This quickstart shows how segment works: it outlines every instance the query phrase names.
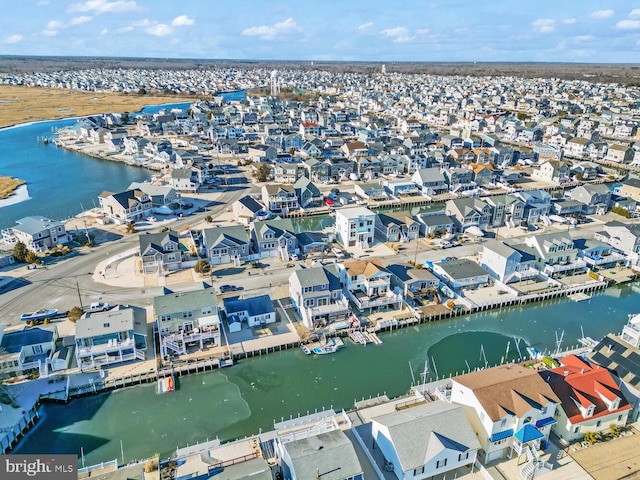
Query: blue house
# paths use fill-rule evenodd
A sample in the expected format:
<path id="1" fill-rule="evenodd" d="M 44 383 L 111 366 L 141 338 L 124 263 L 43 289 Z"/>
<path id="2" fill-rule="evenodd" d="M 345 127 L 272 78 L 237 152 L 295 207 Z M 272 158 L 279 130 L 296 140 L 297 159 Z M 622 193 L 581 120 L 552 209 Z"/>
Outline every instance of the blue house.
<path id="1" fill-rule="evenodd" d="M 230 332 L 237 332 L 241 330 L 243 321 L 250 327 L 265 325 L 276 321 L 275 309 L 269 295 L 262 295 L 257 297 L 242 299 L 238 297 L 230 297 L 223 300 L 224 309 L 226 314 L 228 327 Z"/>

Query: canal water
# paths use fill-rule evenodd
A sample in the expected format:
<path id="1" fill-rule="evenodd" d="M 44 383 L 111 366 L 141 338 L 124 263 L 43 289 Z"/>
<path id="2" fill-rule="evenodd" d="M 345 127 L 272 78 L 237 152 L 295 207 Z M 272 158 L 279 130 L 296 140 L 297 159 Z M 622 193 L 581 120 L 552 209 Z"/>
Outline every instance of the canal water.
<path id="1" fill-rule="evenodd" d="M 557 338 L 563 337 L 562 348 L 575 345 L 582 334 L 599 339 L 609 332 L 620 332 L 629 315 L 640 311 L 639 285 L 610 288 L 595 295 L 590 300 L 577 303 L 567 300 L 557 300 L 455 318 L 380 334 L 383 345 L 356 345 L 349 343 L 334 355 L 306 356 L 296 349 L 244 360 L 227 369 L 178 378 L 177 391 L 161 395 L 155 394 L 155 384 L 144 385 L 75 400 L 66 405 L 46 405 L 41 408 L 41 418 L 37 425 L 19 444 L 14 453 L 84 453 L 86 464 L 121 458 L 121 441 L 125 461 L 160 453 L 162 458 L 175 454 L 175 448 L 215 438 L 226 440 L 247 436 L 272 427 L 274 421 L 327 408 L 339 409 L 353 407 L 354 401 L 385 393 L 392 397 L 406 393 L 413 381 L 419 382 L 428 360 L 428 379 L 461 373 L 468 366 L 473 369 L 498 363 L 507 355 L 510 360 L 517 358 L 517 347 L 524 353 L 527 345 L 540 350 L 554 350 Z"/>
<path id="2" fill-rule="evenodd" d="M 26 181 L 30 199 L 13 205 L 8 205 L 0 208 L 0 228 L 6 228 L 15 225 L 15 221 L 28 215 L 41 215 L 55 219 L 64 219 L 78 214 L 84 209 L 88 209 L 98 204 L 98 195 L 104 191 L 121 191 L 127 188 L 130 183 L 147 180 L 151 176 L 149 171 L 138 167 L 129 166 L 123 163 L 97 159 L 59 148 L 51 144 L 47 145 L 37 140 L 46 137 L 51 137 L 56 130 L 75 124 L 77 119 L 66 119 L 24 125 L 0 130 L 0 175 L 16 177 Z M 161 109 L 187 108 L 189 103 L 178 103 L 145 107 L 141 112 L 148 113 L 155 113 Z"/>

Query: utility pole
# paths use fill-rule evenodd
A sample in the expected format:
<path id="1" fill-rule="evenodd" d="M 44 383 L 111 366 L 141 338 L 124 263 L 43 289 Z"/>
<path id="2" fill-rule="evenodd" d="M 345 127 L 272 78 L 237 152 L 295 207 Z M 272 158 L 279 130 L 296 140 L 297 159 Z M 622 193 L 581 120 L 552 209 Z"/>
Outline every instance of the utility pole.
<path id="1" fill-rule="evenodd" d="M 81 295 L 79 287 L 79 284 L 77 280 L 76 279 L 77 292 L 79 300 L 80 307 L 83 311 L 84 310 L 82 302 Z"/>

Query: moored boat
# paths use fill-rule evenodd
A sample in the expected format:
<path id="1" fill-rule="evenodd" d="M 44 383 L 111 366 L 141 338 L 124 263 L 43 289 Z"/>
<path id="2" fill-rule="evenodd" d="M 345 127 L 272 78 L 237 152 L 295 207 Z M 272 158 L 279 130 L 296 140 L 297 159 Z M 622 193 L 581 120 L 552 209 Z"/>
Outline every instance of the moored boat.
<path id="1" fill-rule="evenodd" d="M 315 354 L 321 355 L 334 353 L 338 350 L 338 346 L 334 344 L 329 344 L 322 346 L 314 347 L 312 351 Z"/>
<path id="2" fill-rule="evenodd" d="M 301 343 L 300 345 L 301 349 L 305 355 L 308 355 L 312 353 L 310 349 L 309 349 L 307 345 Z"/>
<path id="3" fill-rule="evenodd" d="M 158 379 L 157 389 L 157 393 L 162 393 L 171 392 L 175 390 L 174 380 L 173 376 L 169 376 L 162 378 Z"/>

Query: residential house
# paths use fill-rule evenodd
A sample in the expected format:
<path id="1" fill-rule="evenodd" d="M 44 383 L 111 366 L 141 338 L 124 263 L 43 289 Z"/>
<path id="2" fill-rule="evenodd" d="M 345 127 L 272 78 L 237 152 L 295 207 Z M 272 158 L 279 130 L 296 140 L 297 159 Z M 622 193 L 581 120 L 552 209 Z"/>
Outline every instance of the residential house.
<path id="1" fill-rule="evenodd" d="M 19 242 L 23 243 L 27 249 L 33 252 L 42 252 L 61 244 L 65 244 L 72 240 L 66 231 L 65 224 L 59 221 L 55 221 L 42 216 L 27 216 L 16 221 L 16 225 L 10 228 L 2 230 L 3 240 L 7 243 L 14 245 Z"/>
<path id="2" fill-rule="evenodd" d="M 284 184 L 293 184 L 302 174 L 303 169 L 302 164 L 293 162 L 280 161 L 275 163 L 272 169 L 274 182 Z"/>
<path id="3" fill-rule="evenodd" d="M 611 427 L 620 428 L 625 426 L 632 407 L 624 396 L 611 373 L 605 368 L 573 355 L 569 355 L 560 360 L 560 366 L 540 373 L 541 377 L 551 388 L 561 402 L 561 408 L 557 409 L 556 423 L 552 425 L 552 432 L 560 438 L 568 442 L 581 440 L 586 432 L 598 433 L 611 431 Z"/>
<path id="4" fill-rule="evenodd" d="M 193 193 L 197 192 L 201 185 L 201 180 L 199 177 L 198 173 L 191 168 L 175 168 L 171 170 L 170 186 L 180 192 L 188 192 Z"/>
<path id="5" fill-rule="evenodd" d="M 617 249 L 625 253 L 628 259 L 628 264 L 632 265 L 636 265 L 640 264 L 639 260 L 640 254 L 640 224 L 628 224 L 615 221 L 605 223 L 604 230 L 595 233 L 594 238 L 607 243 Z"/>
<path id="6" fill-rule="evenodd" d="M 608 145 L 607 153 L 604 159 L 608 161 L 619 163 L 623 163 L 627 164 L 632 162 L 635 153 L 633 149 L 628 145 L 614 144 Z"/>
<path id="7" fill-rule="evenodd" d="M 309 178 L 302 176 L 293 185 L 296 197 L 301 208 L 308 208 L 321 206 L 323 202 L 323 196 L 318 188 Z"/>
<path id="8" fill-rule="evenodd" d="M 534 190 L 530 191 L 517 192 L 512 194 L 524 203 L 524 208 L 522 220 L 528 224 L 531 225 L 539 221 L 548 216 L 551 209 L 551 195 L 544 190 Z"/>
<path id="9" fill-rule="evenodd" d="M 485 186 L 493 182 L 494 178 L 494 168 L 490 164 L 474 163 L 469 163 L 468 168 L 472 170 L 473 174 L 473 181 L 479 186 Z"/>
<path id="10" fill-rule="evenodd" d="M 120 224 L 126 224 L 149 216 L 153 205 L 150 196 L 146 193 L 138 189 L 134 189 L 118 193 L 106 192 L 101 193 L 99 197 L 100 208 L 102 213 L 113 222 Z"/>
<path id="11" fill-rule="evenodd" d="M 473 466 L 476 460 L 477 453 L 481 446 L 461 406 L 435 401 L 371 418 L 371 432 L 374 444 L 370 449 L 380 451 L 385 459 L 385 467 L 394 473 L 399 480 L 412 479 L 446 478 L 450 475 L 456 479 L 456 470 L 463 467 Z M 461 470 L 460 475 L 466 474 L 467 470 Z"/>
<path id="12" fill-rule="evenodd" d="M 248 232 L 244 226 L 223 226 L 206 228 L 202 230 L 202 246 L 206 256 L 211 265 L 216 265 L 232 263 L 239 267 L 241 261 L 245 261 L 251 257 L 251 244 Z"/>
<path id="13" fill-rule="evenodd" d="M 433 168 L 423 168 L 415 171 L 411 177 L 414 183 L 420 187 L 423 195 L 430 197 L 446 192 L 449 189 L 445 178 L 440 168 L 431 167 Z"/>
<path id="14" fill-rule="evenodd" d="M 259 213 L 263 212 L 264 206 L 251 196 L 247 195 L 232 203 L 232 211 L 235 219 L 241 223 L 247 225 L 254 221 L 258 216 Z"/>
<path id="15" fill-rule="evenodd" d="M 223 307 L 225 311 L 227 324 L 231 333 L 240 331 L 242 327 L 242 323 L 246 323 L 248 327 L 262 326 L 276 322 L 276 313 L 271 299 L 269 295 L 261 295 L 249 298 L 241 298 L 236 296 L 228 297 L 223 300 Z"/>
<path id="16" fill-rule="evenodd" d="M 524 216 L 525 208 L 525 203 L 514 195 L 499 195 L 497 196 L 491 196 L 484 199 L 491 208 L 492 206 L 490 226 L 495 227 L 499 227 L 503 226 L 514 227 L 520 225 Z"/>
<path id="17" fill-rule="evenodd" d="M 273 219 L 275 220 L 257 221 L 253 222 L 250 227 L 251 237 L 255 251 L 260 254 L 260 258 L 279 257 L 284 261 L 288 261 L 291 254 L 299 252 L 298 242 L 291 219 Z"/>
<path id="18" fill-rule="evenodd" d="M 159 275 L 163 275 L 165 271 L 174 271 L 180 269 L 182 265 L 182 250 L 178 233 L 170 230 L 170 231 L 154 233 L 146 232 L 138 237 L 140 257 L 142 260 L 142 273 L 146 274 L 151 273 L 156 273 Z"/>
<path id="19" fill-rule="evenodd" d="M 585 215 L 592 215 L 590 214 L 602 215 L 606 214 L 610 206 L 612 193 L 608 186 L 604 184 L 589 184 L 576 187 L 568 192 L 570 198 L 583 204 L 582 213 Z"/>
<path id="20" fill-rule="evenodd" d="M 455 222 L 450 216 L 439 213 L 434 214 L 426 213 L 416 215 L 420 226 L 420 234 L 425 237 L 431 237 L 448 234 L 454 232 Z"/>
<path id="21" fill-rule="evenodd" d="M 551 205 L 551 212 L 564 217 L 578 217 L 582 215 L 582 210 L 584 206 L 581 202 L 565 199 L 555 199 Z"/>
<path id="22" fill-rule="evenodd" d="M 384 180 L 383 183 L 388 194 L 394 197 L 410 196 L 414 196 L 420 194 L 420 190 L 412 180 L 396 179 L 398 180 Z"/>
<path id="23" fill-rule="evenodd" d="M 249 146 L 247 153 L 248 157 L 255 162 L 267 161 L 269 162 L 275 160 L 277 156 L 277 149 L 272 146 L 262 144 L 257 144 Z"/>
<path id="24" fill-rule="evenodd" d="M 632 199 L 639 203 L 640 203 L 640 178 L 636 176 L 630 176 L 622 182 L 619 189 L 619 194 Z"/>
<path id="25" fill-rule="evenodd" d="M 183 355 L 188 353 L 188 347 L 194 345 L 202 351 L 206 345 L 221 346 L 220 323 L 218 311 L 217 295 L 214 289 L 202 284 L 197 290 L 175 292 L 171 291 L 154 298 L 154 314 L 159 338 L 160 354 L 162 358 L 172 355 Z"/>
<path id="26" fill-rule="evenodd" d="M 391 286 L 400 288 L 405 298 L 409 297 L 413 297 L 424 294 L 428 291 L 438 287 L 441 281 L 431 272 L 427 269 L 423 268 L 417 268 L 406 265 L 399 264 L 387 265 L 387 270 L 392 273 L 391 282 Z"/>
<path id="27" fill-rule="evenodd" d="M 299 313 L 306 327 L 312 329 L 322 327 L 337 321 L 345 320 L 350 313 L 349 303 L 342 290 L 339 270 L 337 264 L 331 264 L 324 266 L 320 266 L 303 269 L 296 269 L 289 278 L 290 297 L 295 307 Z"/>
<path id="28" fill-rule="evenodd" d="M 369 155 L 369 150 L 366 144 L 360 141 L 352 141 L 344 144 L 341 148 L 341 150 L 347 158 L 354 159 L 358 157 L 367 156 Z"/>
<path id="29" fill-rule="evenodd" d="M 493 240 L 483 242 L 483 249 L 481 255 L 480 265 L 493 277 L 506 284 L 511 282 L 525 280 L 537 277 L 539 272 L 536 268 L 535 256 L 528 249 L 518 248 L 518 245 L 512 245 L 501 241 Z"/>
<path id="30" fill-rule="evenodd" d="M 119 305 L 104 312 L 87 313 L 76 321 L 75 346 L 76 361 L 81 370 L 97 368 L 109 365 L 130 361 L 146 361 L 147 339 L 147 313 L 144 308 Z"/>
<path id="31" fill-rule="evenodd" d="M 533 145 L 533 151 L 537 156 L 540 163 L 544 163 L 544 161 L 549 160 L 560 160 L 562 155 L 562 150 L 557 146 L 551 145 L 547 143 L 535 142 Z"/>
<path id="32" fill-rule="evenodd" d="M 482 230 L 487 229 L 491 221 L 492 213 L 492 207 L 483 199 L 471 197 L 473 198 L 463 198 L 448 200 L 445 205 L 445 214 L 451 217 L 454 221 L 458 230 L 463 231 L 470 227 L 476 226 Z"/>
<path id="33" fill-rule="evenodd" d="M 271 184 L 266 184 L 262 186 L 262 202 L 269 211 L 276 213 L 286 213 L 290 211 L 299 209 L 300 205 L 296 195 L 296 191 L 293 185 Z"/>
<path id="34" fill-rule="evenodd" d="M 462 257 L 461 259 L 449 260 L 433 264 L 433 272 L 452 288 L 456 290 L 464 288 L 472 288 L 483 285 L 489 284 L 489 273 L 474 261 Z"/>
<path id="35" fill-rule="evenodd" d="M 564 273 L 582 270 L 586 270 L 586 263 L 582 260 L 578 259 L 578 251 L 574 245 L 574 241 L 567 232 L 560 232 L 558 233 L 543 234 L 530 236 L 525 238 L 524 244 L 531 248 L 530 252 L 535 256 L 536 268 L 548 275 L 553 276 Z"/>
<path id="36" fill-rule="evenodd" d="M 333 232 L 313 231 L 304 231 L 297 234 L 296 235 L 300 249 L 303 254 L 311 254 L 313 255 L 322 254 L 328 249 L 327 245 L 335 240 L 335 235 Z"/>
<path id="37" fill-rule="evenodd" d="M 346 248 L 353 247 L 364 249 L 368 248 L 374 242 L 374 237 L 376 218 L 376 214 L 367 208 L 361 207 L 354 207 L 350 208 L 343 208 L 336 211 L 335 220 L 335 224 L 337 240 Z"/>
<path id="38" fill-rule="evenodd" d="M 466 168 L 448 168 L 443 170 L 443 174 L 447 182 L 448 186 L 450 192 L 455 193 L 459 191 L 473 190 L 477 186 L 473 179 L 473 171 Z"/>
<path id="39" fill-rule="evenodd" d="M 594 143 L 589 138 L 575 137 L 566 142 L 564 149 L 564 154 L 568 156 L 579 158 L 586 157 L 588 147 Z"/>
<path id="40" fill-rule="evenodd" d="M 4 326 L 0 324 L 0 372 L 10 376 L 22 375 L 36 369 L 43 377 L 47 375 L 52 361 L 58 334 L 57 326 L 52 324 L 35 327 L 25 327 L 21 330 L 17 330 L 9 332 L 4 332 Z"/>
<path id="41" fill-rule="evenodd" d="M 308 158 L 303 161 L 302 166 L 305 176 L 315 182 L 325 183 L 329 180 L 330 174 L 330 168 L 329 164 L 323 161 L 316 158 Z"/>
<path id="42" fill-rule="evenodd" d="M 387 200 L 388 198 L 387 192 L 385 188 L 381 183 L 375 182 L 356 182 L 354 188 L 355 193 L 362 198 L 378 201 Z"/>
<path id="43" fill-rule="evenodd" d="M 334 181 L 339 181 L 348 179 L 356 170 L 356 162 L 352 160 L 348 159 L 344 157 L 332 157 L 326 161 L 329 167 L 329 178 Z"/>
<path id="44" fill-rule="evenodd" d="M 180 197 L 179 191 L 169 186 L 161 185 L 156 185 L 151 183 L 139 182 L 134 182 L 128 186 L 128 190 L 139 190 L 146 194 L 151 201 L 152 207 L 158 207 L 171 204 L 178 201 Z"/>
<path id="45" fill-rule="evenodd" d="M 375 228 L 375 234 L 382 242 L 405 242 L 416 239 L 419 235 L 420 225 L 407 210 L 398 212 L 381 212 L 377 214 Z"/>
<path id="46" fill-rule="evenodd" d="M 570 181 L 571 176 L 570 167 L 566 162 L 560 161 L 550 160 L 541 164 L 538 169 L 533 169 L 532 177 L 546 182 L 560 184 Z"/>
<path id="47" fill-rule="evenodd" d="M 482 448 L 479 454 L 480 459 L 485 463 L 514 455 L 523 455 L 529 452 L 537 452 L 542 441 L 548 440 L 551 427 L 556 421 L 554 417 L 560 400 L 535 369 L 528 369 L 516 364 L 508 364 L 478 371 L 451 378 L 450 402 L 470 407 L 465 411 Z M 535 454 L 531 453 L 529 458 L 535 458 Z M 537 474 L 543 473 L 540 467 Z"/>
<path id="48" fill-rule="evenodd" d="M 380 259 L 373 259 L 368 261 L 364 260 L 345 262 L 340 266 L 340 279 L 349 299 L 361 310 L 369 309 L 371 311 L 375 308 L 386 308 L 397 309 L 401 307 L 402 303 L 402 296 L 392 290 L 390 285 L 391 273 L 381 265 Z"/>

